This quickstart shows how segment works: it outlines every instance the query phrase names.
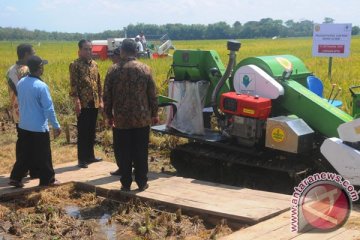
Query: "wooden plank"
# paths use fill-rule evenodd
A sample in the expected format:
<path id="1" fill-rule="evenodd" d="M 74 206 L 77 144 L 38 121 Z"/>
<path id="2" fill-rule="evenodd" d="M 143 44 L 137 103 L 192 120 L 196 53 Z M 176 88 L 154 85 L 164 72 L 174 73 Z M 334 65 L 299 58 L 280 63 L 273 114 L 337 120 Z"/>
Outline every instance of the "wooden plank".
<path id="1" fill-rule="evenodd" d="M 319 237 L 319 234 L 321 234 L 321 238 L 322 240 L 329 239 L 336 236 L 343 235 L 346 230 L 345 228 L 340 228 L 334 231 L 325 233 L 323 232 L 321 233 L 317 232 L 314 230 L 304 233 L 296 235 L 295 237 L 289 239 L 300 240 L 311 240 L 315 239 Z M 347 238 L 342 238 L 345 239 Z"/>
<path id="2" fill-rule="evenodd" d="M 291 197 L 290 195 L 283 194 L 250 189 L 232 186 L 216 183 L 202 181 L 189 178 L 175 177 L 171 177 L 171 179 L 164 180 L 166 181 L 170 181 L 174 183 L 178 183 L 177 182 L 181 183 L 184 187 L 187 186 L 191 185 L 193 189 L 197 189 L 201 191 L 211 191 L 211 192 L 219 188 L 223 188 L 223 192 L 227 192 L 231 193 L 238 192 L 239 189 L 243 189 L 243 193 L 251 193 L 251 195 L 256 196 L 268 198 L 271 198 L 279 200 L 290 201 Z M 207 185 L 207 188 L 203 188 L 204 185 Z"/>
<path id="3" fill-rule="evenodd" d="M 347 230 L 338 235 L 328 238 L 330 240 L 351 240 L 360 239 L 360 231 L 356 230 L 349 229 L 345 229 Z"/>
<path id="4" fill-rule="evenodd" d="M 226 185 L 222 185 L 214 186 L 208 185 L 208 182 L 203 182 L 203 185 L 199 184 L 195 184 L 186 180 L 188 179 L 181 180 L 175 177 L 165 180 L 169 183 L 168 187 L 170 188 L 175 187 L 185 189 L 191 189 L 203 193 L 207 193 L 212 195 L 219 190 L 221 190 L 221 192 L 224 196 L 228 196 L 234 198 L 233 194 L 237 194 L 240 197 L 245 197 L 255 199 L 258 201 L 260 197 L 261 198 L 266 201 L 272 202 L 275 200 L 281 201 L 284 203 L 290 203 L 291 196 L 283 194 L 276 193 L 266 192 L 244 188 L 228 186 Z M 156 180 L 151 183 L 156 185 Z M 161 185 L 166 187 L 168 185 Z M 206 185 L 206 187 L 203 186 Z"/>
<path id="5" fill-rule="evenodd" d="M 119 177 L 110 176 L 109 172 L 115 168 L 116 164 L 108 162 L 103 162 L 92 164 L 86 169 L 81 169 L 77 167 L 77 162 L 70 162 L 63 164 L 57 165 L 55 169 L 57 179 L 64 183 L 72 181 L 84 181 L 103 178 L 110 177 L 112 182 L 118 182 L 120 187 Z M 17 189 L 12 187 L 8 185 L 9 179 L 9 174 L 0 176 L 0 195 L 10 193 L 23 191 L 23 189 Z M 39 180 L 31 180 L 28 178 L 25 179 L 25 185 L 24 189 L 35 187 L 39 185 Z"/>
<path id="6" fill-rule="evenodd" d="M 355 207 L 351 213 L 348 221 L 343 227 L 332 232 L 320 233 L 315 230 L 311 230 L 305 233 L 301 233 L 291 232 L 290 227 L 290 213 L 286 212 L 280 215 L 247 228 L 243 229 L 225 237 L 221 238 L 221 240 L 235 240 L 242 239 L 240 240 L 263 239 L 279 239 L 288 240 L 292 239 L 297 240 L 309 240 L 316 239 L 321 237 L 321 240 L 334 239 L 340 240 L 355 239 L 360 239 L 360 227 L 358 224 L 360 214 Z"/>
<path id="7" fill-rule="evenodd" d="M 165 203 L 167 202 L 184 209 L 188 209 L 206 214 L 215 215 L 233 220 L 254 223 L 264 220 L 279 214 L 289 208 L 290 196 L 282 194 L 265 192 L 243 188 L 230 186 L 163 174 L 153 173 L 149 173 L 149 183 L 150 187 L 145 191 L 140 193 L 134 192 L 130 192 L 131 196 L 136 196 L 151 200 Z M 116 169 L 116 164 L 107 162 L 101 162 L 92 164 L 86 169 L 80 169 L 76 166 L 76 162 L 72 162 L 56 166 L 56 178 L 65 183 L 70 181 L 81 182 L 102 188 L 105 193 L 108 190 L 119 190 L 120 186 L 119 176 L 110 176 L 109 171 Z M 18 189 L 9 188 L 4 181 L 4 179 L 0 179 L 0 194 L 22 191 Z M 38 180 L 32 180 L 24 186 L 27 188 L 38 185 Z M 132 184 L 132 189 L 136 189 L 136 184 Z"/>
<path id="8" fill-rule="evenodd" d="M 321 233 L 313 231 L 302 233 L 291 232 L 290 230 L 290 226 L 288 223 L 287 225 L 280 228 L 274 229 L 274 231 L 267 233 L 267 234 L 257 238 L 257 239 L 261 239 L 265 240 L 268 239 L 291 240 L 289 239 L 298 240 L 312 240 L 318 238 L 320 235 L 322 240 L 329 239 L 335 236 L 342 235 L 347 230 L 343 228 L 341 228 L 336 230 L 336 231 L 325 233 Z"/>
<path id="9" fill-rule="evenodd" d="M 208 202 L 212 202 L 223 205 L 226 204 L 233 204 L 231 203 L 239 204 L 239 201 L 258 203 L 262 202 L 261 206 L 268 208 L 274 208 L 279 207 L 283 210 L 283 206 L 280 206 L 285 203 L 282 201 L 273 201 L 273 199 L 262 197 L 254 196 L 248 193 L 249 192 L 244 193 L 242 189 L 239 188 L 238 190 L 230 194 L 224 191 L 220 187 L 213 191 L 201 191 L 195 187 L 195 189 L 191 186 L 185 186 L 181 184 L 173 184 L 172 185 L 170 181 L 169 184 L 163 185 L 156 185 L 156 183 L 152 183 L 150 184 L 157 188 L 159 192 L 167 193 L 171 194 L 175 196 L 202 199 L 206 200 Z M 287 204 L 290 204 L 290 201 L 286 201 Z M 221 198 L 222 202 L 218 202 Z M 189 194 L 185 197 L 184 194 Z M 146 192 L 143 193 L 146 194 Z"/>
<path id="10" fill-rule="evenodd" d="M 246 228 L 224 237 L 220 239 L 223 240 L 237 240 L 239 239 L 243 240 L 247 240 L 258 239 L 262 237 L 265 237 L 270 233 L 285 226 L 289 226 L 289 213 L 287 212 L 268 220 L 262 222 L 250 227 Z"/>
<path id="11" fill-rule="evenodd" d="M 226 188 L 222 188 L 218 187 L 209 190 L 207 184 L 206 187 L 200 185 L 195 187 L 191 184 L 182 184 L 178 183 L 174 184 L 171 180 L 167 180 L 167 184 L 159 184 L 155 181 L 151 182 L 151 186 L 156 186 L 158 190 L 162 192 L 166 192 L 175 196 L 184 196 L 184 194 L 188 194 L 188 197 L 196 197 L 199 199 L 205 199 L 208 201 L 224 205 L 239 205 L 245 204 L 244 207 L 246 206 L 246 202 L 254 201 L 250 204 L 255 204 L 258 208 L 277 209 L 284 209 L 284 205 L 290 206 L 290 196 L 285 200 L 276 200 L 276 201 L 272 198 L 266 196 L 256 195 L 252 194 L 251 190 L 242 188 L 228 192 Z"/>
<path id="12" fill-rule="evenodd" d="M 280 227 L 282 228 L 277 228 L 277 229 L 265 235 L 264 235 L 257 239 L 277 239 L 286 240 L 291 239 L 299 234 L 295 232 L 291 232 L 290 228 L 290 224 L 289 223 L 284 226 Z"/>
<path id="13" fill-rule="evenodd" d="M 288 212 L 291 196 L 287 195 L 248 189 L 207 182 L 163 174 L 153 173 L 149 173 L 149 180 L 150 186 L 145 192 L 139 192 L 133 191 L 129 193 L 125 193 L 118 191 L 120 187 L 119 177 L 109 175 L 110 171 L 116 168 L 115 163 L 103 162 L 93 164 L 87 169 L 78 169 L 75 162 L 60 165 L 56 167 L 57 177 L 60 181 L 65 182 L 73 181 L 85 183 L 103 195 L 113 195 L 119 194 L 126 197 L 137 197 L 154 202 L 195 212 L 205 216 L 211 216 L 219 218 L 225 218 L 231 221 L 238 221 L 250 223 L 255 223 L 270 218 L 270 219 L 234 233 L 224 238 L 228 240 L 247 239 L 300 239 L 304 240 L 318 238 L 319 234 L 314 232 L 304 233 L 292 233 L 290 230 L 290 212 Z M 329 239 L 353 239 L 360 238 L 360 233 L 358 223 L 360 220 L 360 214 L 354 209 L 347 224 L 342 228 L 334 232 L 321 234 L 322 240 Z M 9 194 L 20 194 L 26 191 L 32 191 L 34 186 L 38 185 L 38 180 L 33 180 L 28 182 L 25 189 L 15 189 L 7 186 L 8 176 L 2 176 L 0 179 L 0 195 Z M 132 188 L 136 189 L 136 184 L 132 184 Z M 275 216 L 285 211 L 287 211 L 279 216 Z"/>
<path id="14" fill-rule="evenodd" d="M 260 215 L 254 214 L 249 214 L 249 212 L 241 211 L 228 210 L 205 202 L 200 203 L 196 201 L 191 199 L 179 198 L 174 198 L 173 196 L 165 195 L 159 195 L 159 193 L 153 193 L 147 190 L 148 194 L 136 194 L 143 198 L 154 200 L 164 203 L 168 202 L 181 208 L 199 212 L 204 214 L 208 214 L 215 215 L 232 220 L 235 220 L 249 223 L 253 223 L 258 221 L 258 216 Z M 267 216 L 272 214 L 273 212 L 267 212 L 262 214 Z"/>
<path id="15" fill-rule="evenodd" d="M 189 207 L 195 207 L 200 209 L 216 211 L 226 213 L 231 215 L 236 214 L 241 215 L 247 219 L 251 219 L 256 222 L 268 216 L 272 216 L 283 211 L 288 209 L 286 207 L 272 203 L 266 203 L 254 200 L 247 200 L 246 197 L 242 198 L 235 199 L 228 199 L 223 196 L 218 196 L 213 194 L 212 196 L 192 192 L 188 191 L 179 191 L 177 188 L 173 189 L 173 192 L 169 191 L 164 191 L 163 192 L 164 188 L 152 190 L 151 186 L 147 191 L 137 194 L 140 196 L 151 198 L 161 201 L 169 197 L 173 198 L 173 201 L 180 205 L 183 205 Z M 236 193 L 231 197 L 236 198 Z"/>

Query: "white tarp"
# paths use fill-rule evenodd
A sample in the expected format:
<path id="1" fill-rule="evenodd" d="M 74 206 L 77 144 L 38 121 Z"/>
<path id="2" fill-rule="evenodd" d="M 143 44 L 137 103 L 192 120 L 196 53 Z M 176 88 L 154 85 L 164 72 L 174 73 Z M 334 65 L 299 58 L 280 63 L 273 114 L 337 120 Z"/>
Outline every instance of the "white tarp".
<path id="1" fill-rule="evenodd" d="M 177 102 L 177 112 L 173 119 L 171 119 L 173 113 L 171 109 L 168 112 L 168 126 L 173 128 L 179 131 L 187 134 L 204 135 L 203 112 L 202 114 L 205 101 L 207 90 L 209 86 L 209 81 L 199 81 L 195 82 L 185 81 L 175 81 L 171 80 L 169 83 L 169 97 L 175 99 Z"/>

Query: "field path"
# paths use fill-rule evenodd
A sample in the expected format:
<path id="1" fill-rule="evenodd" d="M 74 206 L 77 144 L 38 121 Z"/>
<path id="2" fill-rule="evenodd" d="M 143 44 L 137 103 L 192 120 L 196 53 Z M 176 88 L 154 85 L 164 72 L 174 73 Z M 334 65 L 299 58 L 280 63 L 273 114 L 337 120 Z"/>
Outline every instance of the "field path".
<path id="1" fill-rule="evenodd" d="M 228 240 L 245 239 L 313 239 L 318 233 L 311 232 L 300 234 L 290 232 L 290 214 L 289 209 L 291 196 L 287 195 L 230 186 L 174 176 L 160 173 L 149 173 L 149 188 L 143 192 L 136 191 L 137 185 L 133 183 L 131 192 L 119 192 L 120 186 L 119 177 L 110 176 L 109 172 L 116 169 L 116 164 L 105 161 L 91 164 L 88 169 L 81 169 L 76 166 L 76 162 L 67 163 L 56 166 L 56 178 L 63 183 L 76 182 L 82 187 L 94 191 L 103 196 L 122 198 L 123 197 L 136 197 L 174 208 L 180 208 L 185 211 L 204 216 L 209 218 L 214 217 L 218 219 L 224 218 L 229 221 L 253 225 L 238 231 L 224 238 Z M 354 209 L 347 223 L 341 228 L 334 232 L 318 235 L 325 239 L 360 239 L 360 213 Z M 0 175 L 0 199 L 8 199 L 22 193 L 34 190 L 38 184 L 38 180 L 26 180 L 24 189 L 17 189 L 7 185 L 9 175 Z"/>
<path id="2" fill-rule="evenodd" d="M 148 200 L 204 215 L 215 216 L 221 218 L 225 218 L 232 221 L 239 221 L 252 224 L 268 219 L 281 213 L 288 210 L 290 201 L 290 196 L 286 195 L 230 186 L 185 178 L 158 173 L 149 173 L 149 188 L 143 192 L 136 191 L 137 185 L 133 182 L 132 187 L 132 191 L 128 193 L 120 192 L 120 186 L 119 177 L 114 176 L 110 176 L 109 172 L 116 169 L 116 164 L 104 161 L 103 162 L 90 164 L 88 169 L 81 169 L 76 166 L 76 162 L 67 163 L 56 166 L 56 178 L 63 183 L 70 182 L 78 182 L 92 187 L 97 191 L 108 192 L 105 194 L 118 194 L 136 196 L 145 200 Z M 17 189 L 7 185 L 9 180 L 8 175 L 0 175 L 0 198 L 6 198 L 25 191 L 30 190 L 38 184 L 38 180 L 26 180 L 24 189 Z"/>

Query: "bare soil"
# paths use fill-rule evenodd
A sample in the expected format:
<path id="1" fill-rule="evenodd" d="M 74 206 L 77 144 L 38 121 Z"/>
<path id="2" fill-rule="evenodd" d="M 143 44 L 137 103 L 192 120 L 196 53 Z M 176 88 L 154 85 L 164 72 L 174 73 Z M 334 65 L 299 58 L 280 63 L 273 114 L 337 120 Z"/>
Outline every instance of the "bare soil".
<path id="1" fill-rule="evenodd" d="M 14 237 L 22 239 L 141 239 L 214 239 L 229 234 L 233 231 L 227 226 L 225 221 L 221 221 L 216 226 L 208 224 L 198 216 L 190 217 L 182 214 L 180 208 L 175 212 L 170 212 L 133 198 L 126 202 L 119 202 L 98 197 L 94 193 L 84 192 L 77 189 L 72 183 L 57 187 L 45 189 L 40 191 L 33 192 L 6 202 L 0 202 L 0 236 L 10 239 Z"/>

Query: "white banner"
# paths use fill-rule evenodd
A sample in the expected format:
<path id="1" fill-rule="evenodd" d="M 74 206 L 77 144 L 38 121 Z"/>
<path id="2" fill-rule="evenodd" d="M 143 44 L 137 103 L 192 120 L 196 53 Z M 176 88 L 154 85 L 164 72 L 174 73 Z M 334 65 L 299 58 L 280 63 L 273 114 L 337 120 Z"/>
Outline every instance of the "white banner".
<path id="1" fill-rule="evenodd" d="M 313 56 L 328 57 L 348 57 L 350 52 L 350 44 L 351 38 L 352 24 L 315 24 L 313 34 L 313 43 L 312 54 Z"/>

